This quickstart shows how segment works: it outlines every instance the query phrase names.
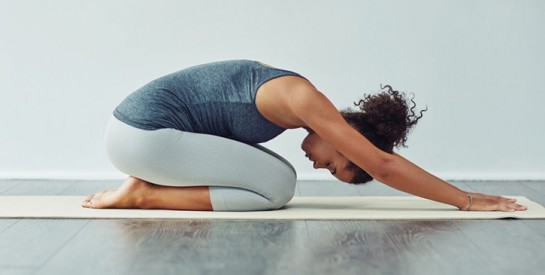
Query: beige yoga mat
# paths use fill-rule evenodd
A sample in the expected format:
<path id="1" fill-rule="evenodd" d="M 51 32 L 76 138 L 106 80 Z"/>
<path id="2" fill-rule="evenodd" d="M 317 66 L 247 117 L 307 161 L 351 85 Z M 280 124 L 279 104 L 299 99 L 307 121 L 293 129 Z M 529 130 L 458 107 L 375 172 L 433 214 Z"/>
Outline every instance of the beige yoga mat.
<path id="1" fill-rule="evenodd" d="M 469 219 L 494 219 L 507 218 L 530 219 L 545 219 L 545 211 L 544 207 L 524 197 L 516 197 L 518 202 L 528 207 L 528 211 L 512 212 L 463 212 L 452 206 L 416 197 L 407 196 L 373 197 L 295 197 L 283 209 L 271 211 L 239 212 L 180 211 L 170 210 L 111 209 L 89 209 L 80 207 L 83 196 L 0 196 L 0 218 L 78 218 L 89 219 L 120 218 L 149 219 L 254 219 L 291 220 L 395 220 L 399 219 L 406 220 Z"/>

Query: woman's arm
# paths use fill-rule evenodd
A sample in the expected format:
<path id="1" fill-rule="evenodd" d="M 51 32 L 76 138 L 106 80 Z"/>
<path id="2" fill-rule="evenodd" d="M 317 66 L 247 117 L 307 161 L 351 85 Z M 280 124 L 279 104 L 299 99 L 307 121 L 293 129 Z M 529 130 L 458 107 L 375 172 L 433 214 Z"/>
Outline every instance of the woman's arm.
<path id="1" fill-rule="evenodd" d="M 500 197 L 465 192 L 430 174 L 397 154 L 390 154 L 382 151 L 376 147 L 367 139 L 349 125 L 345 121 L 335 107 L 324 95 L 310 87 L 306 87 L 296 93 L 292 93 L 291 108 L 292 112 L 304 122 L 305 126 L 310 128 L 323 139 L 332 145 L 342 154 L 368 173 L 377 180 L 396 189 L 418 196 L 440 202 L 452 205 L 464 210 L 469 206 L 470 200 L 468 194 L 472 194 L 472 205 L 471 210 L 496 210 L 505 211 L 526 210 L 523 206 L 516 204 L 514 200 Z"/>
<path id="2" fill-rule="evenodd" d="M 469 201 L 468 194 L 472 196 L 471 203 L 471 210 L 493 211 L 497 210 L 502 211 L 522 211 L 528 209 L 524 206 L 520 205 L 516 203 L 516 199 L 506 198 L 499 196 L 495 196 L 483 194 L 478 193 L 466 192 L 457 188 L 438 178 L 413 164 L 399 155 L 394 153 L 394 156 L 403 160 L 403 162 L 409 163 L 409 165 L 414 166 L 414 169 L 419 170 L 426 174 L 426 177 L 431 177 L 431 184 L 436 185 L 435 182 L 439 183 L 443 183 L 448 185 L 462 192 L 466 198 L 465 205 L 461 207 L 456 205 L 460 210 L 466 210 L 469 205 Z M 440 201 L 429 197 L 419 195 L 419 196 L 428 198 L 433 200 Z M 417 195 L 410 190 L 406 192 Z"/>

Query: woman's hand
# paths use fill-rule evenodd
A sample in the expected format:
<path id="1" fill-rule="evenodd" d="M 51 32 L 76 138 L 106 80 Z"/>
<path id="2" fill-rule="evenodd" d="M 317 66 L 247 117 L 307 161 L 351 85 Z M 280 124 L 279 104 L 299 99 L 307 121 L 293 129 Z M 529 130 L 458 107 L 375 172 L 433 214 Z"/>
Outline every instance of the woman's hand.
<path id="1" fill-rule="evenodd" d="M 472 203 L 471 207 L 468 211 L 498 211 L 507 212 L 522 211 L 527 210 L 527 207 L 516 203 L 516 199 L 508 198 L 477 193 L 469 193 L 472 197 Z M 465 211 L 465 208 L 460 209 Z M 469 198 L 468 200 L 468 207 L 469 205 Z"/>

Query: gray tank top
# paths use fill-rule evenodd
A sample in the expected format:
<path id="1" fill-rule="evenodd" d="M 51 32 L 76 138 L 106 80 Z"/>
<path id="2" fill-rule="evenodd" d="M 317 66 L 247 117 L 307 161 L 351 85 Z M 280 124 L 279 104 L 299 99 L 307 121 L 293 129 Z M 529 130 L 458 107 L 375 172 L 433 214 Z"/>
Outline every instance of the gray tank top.
<path id="1" fill-rule="evenodd" d="M 121 121 L 134 127 L 146 130 L 153 130 L 165 128 L 170 128 L 197 133 L 209 134 L 228 138 L 251 144 L 266 142 L 286 130 L 268 121 L 259 113 L 255 104 L 255 98 L 257 90 L 262 84 L 271 79 L 286 75 L 301 76 L 293 72 L 264 66 L 255 61 L 242 60 L 218 62 L 191 67 L 156 79 L 135 91 L 122 101 L 113 112 L 114 116 Z"/>

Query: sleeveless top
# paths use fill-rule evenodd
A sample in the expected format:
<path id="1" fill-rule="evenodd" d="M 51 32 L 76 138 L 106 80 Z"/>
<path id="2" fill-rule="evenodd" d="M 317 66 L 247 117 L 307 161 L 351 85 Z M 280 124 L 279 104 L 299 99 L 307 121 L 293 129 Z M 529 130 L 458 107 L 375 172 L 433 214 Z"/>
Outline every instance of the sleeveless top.
<path id="1" fill-rule="evenodd" d="M 154 130 L 166 128 L 171 128 L 185 131 L 219 136 L 251 144 L 266 142 L 286 130 L 265 119 L 258 111 L 255 103 L 256 93 L 259 87 L 268 80 L 287 75 L 302 77 L 294 72 L 264 66 L 257 61 L 241 60 L 218 62 L 200 65 L 181 70 L 156 79 L 135 91 L 123 100 L 114 111 L 113 115 L 122 122 L 137 128 L 147 130 Z"/>

